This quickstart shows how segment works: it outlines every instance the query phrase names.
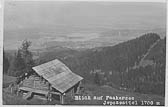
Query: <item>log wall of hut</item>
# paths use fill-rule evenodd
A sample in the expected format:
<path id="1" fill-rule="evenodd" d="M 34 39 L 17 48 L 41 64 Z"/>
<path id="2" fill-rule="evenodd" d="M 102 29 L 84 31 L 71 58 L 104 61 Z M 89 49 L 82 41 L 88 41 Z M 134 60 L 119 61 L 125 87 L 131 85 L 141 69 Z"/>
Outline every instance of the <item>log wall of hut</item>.
<path id="1" fill-rule="evenodd" d="M 32 75 L 33 76 L 28 76 L 30 77 L 26 78 L 21 82 L 20 87 L 27 87 L 35 89 L 44 90 L 50 90 L 50 85 L 45 79 L 41 79 L 41 77 L 40 76 Z"/>

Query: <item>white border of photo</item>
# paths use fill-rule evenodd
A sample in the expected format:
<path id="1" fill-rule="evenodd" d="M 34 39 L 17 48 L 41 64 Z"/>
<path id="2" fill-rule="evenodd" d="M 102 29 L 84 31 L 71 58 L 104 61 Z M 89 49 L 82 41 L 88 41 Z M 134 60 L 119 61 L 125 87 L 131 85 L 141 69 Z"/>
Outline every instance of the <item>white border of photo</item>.
<path id="1" fill-rule="evenodd" d="M 0 93 L 0 105 L 3 106 L 1 105 L 6 106 L 11 106 L 9 105 L 3 105 L 2 102 L 2 82 L 3 78 L 2 80 L 3 76 L 3 16 L 4 12 L 3 14 L 4 2 L 7 1 L 90 1 L 88 2 L 93 1 L 103 1 L 118 2 L 159 2 L 166 3 L 168 8 L 167 0 L 0 0 L 0 73 L 1 71 L 0 79 L 1 77 L 0 82 L 1 87 L 0 90 L 1 90 Z M 165 90 L 166 88 L 165 97 L 165 107 L 168 106 L 168 93 L 167 89 L 168 87 L 168 83 L 167 78 L 168 80 L 168 75 L 167 71 L 168 67 L 167 63 L 166 64 L 166 83 Z M 166 52 L 167 54 L 168 52 L 168 47 L 167 45 L 168 39 L 166 36 Z M 36 105 L 18 105 L 21 106 L 26 106 L 24 107 L 31 106 L 38 106 Z M 166 25 L 167 30 L 168 32 L 168 21 Z M 168 57 L 166 53 L 166 61 L 167 62 L 168 60 Z M 63 105 L 66 106 L 74 106 L 72 105 Z M 80 106 L 87 107 L 86 105 L 82 105 Z M 17 107 L 19 106 L 17 105 L 12 105 Z M 42 106 L 46 106 L 44 105 L 41 105 L 38 107 Z M 167 11 L 168 13 L 168 9 L 167 7 Z M 167 33 L 166 31 L 166 35 L 167 37 Z M 62 105 L 58 105 L 56 106 L 60 106 Z M 52 106 L 51 104 L 50 106 Z M 120 107 L 122 107 L 121 105 Z M 132 105 L 131 107 L 133 107 Z M 144 107 L 143 105 L 142 107 Z"/>

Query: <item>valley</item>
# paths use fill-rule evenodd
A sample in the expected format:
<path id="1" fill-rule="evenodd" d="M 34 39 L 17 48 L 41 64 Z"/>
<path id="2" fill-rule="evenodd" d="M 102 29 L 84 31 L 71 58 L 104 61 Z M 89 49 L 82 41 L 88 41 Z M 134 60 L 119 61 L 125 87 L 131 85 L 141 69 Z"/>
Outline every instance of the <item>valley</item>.
<path id="1" fill-rule="evenodd" d="M 146 33 L 134 39 L 129 40 L 118 44 L 113 46 L 97 47 L 89 49 L 85 48 L 86 49 L 76 49 L 61 47 L 56 47 L 54 46 L 42 49 L 34 50 L 32 51 L 34 58 L 35 64 L 34 66 L 56 59 L 58 59 L 64 63 L 75 73 L 85 78 L 82 82 L 85 91 L 83 92 L 88 94 L 86 95 L 97 95 L 98 90 L 102 89 L 100 95 L 112 95 L 115 93 L 111 90 L 118 90 L 117 94 L 124 95 L 129 92 L 131 96 L 137 96 L 136 93 L 139 95 L 138 102 L 145 98 L 142 96 L 144 94 L 150 98 L 147 100 L 155 100 L 149 96 L 157 95 L 156 99 L 163 99 L 158 101 L 160 101 L 162 105 L 164 102 L 164 97 L 165 89 L 164 91 L 165 83 L 165 38 L 160 38 L 159 34 L 153 33 Z M 6 55 L 10 61 L 10 66 L 7 75 L 18 76 L 13 69 L 14 66 L 11 66 L 14 60 L 13 57 L 15 57 L 11 53 L 11 51 L 6 51 Z M 84 101 L 76 101 L 72 102 L 66 101 L 70 104 L 80 104 L 87 103 Z M 101 101 L 87 101 L 88 104 L 99 104 Z M 142 66 L 142 62 L 144 64 L 146 60 L 154 62 L 152 64 L 148 64 L 148 63 L 144 66 Z M 136 64 L 139 67 L 135 67 Z M 98 86 L 100 88 L 94 88 Z"/>

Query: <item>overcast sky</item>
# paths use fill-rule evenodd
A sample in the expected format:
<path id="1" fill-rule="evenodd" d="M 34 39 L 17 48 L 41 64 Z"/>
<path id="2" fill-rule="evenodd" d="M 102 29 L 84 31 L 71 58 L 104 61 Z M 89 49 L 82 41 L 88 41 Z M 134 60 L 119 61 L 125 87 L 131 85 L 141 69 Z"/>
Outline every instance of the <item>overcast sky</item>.
<path id="1" fill-rule="evenodd" d="M 114 28 L 148 28 L 165 27 L 166 21 L 166 4 L 162 3 L 140 3 L 130 2 L 124 3 L 118 2 L 65 2 L 55 1 L 49 2 L 45 1 L 38 2 L 28 1 L 26 2 L 17 1 L 13 2 L 5 2 L 5 7 L 4 11 L 5 19 L 4 17 L 5 22 L 4 24 L 6 30 L 22 28 L 38 27 L 45 26 L 68 26 L 91 27 L 100 26 Z"/>
<path id="2" fill-rule="evenodd" d="M 9 1 L 5 1 L 4 12 L 4 46 L 11 48 L 19 46 L 22 40 L 27 39 L 35 42 L 32 43 L 38 43 L 40 41 L 46 42 L 50 37 L 50 40 L 73 40 L 68 38 L 72 38 L 76 41 L 74 38 L 79 38 L 83 37 L 82 40 L 88 40 L 92 39 L 96 37 L 100 37 L 100 32 L 108 31 L 114 29 L 129 29 L 130 31 L 134 29 L 143 29 L 147 30 L 159 28 L 165 28 L 166 22 L 166 3 L 150 3 L 144 2 L 146 3 L 130 2 L 94 2 L 78 2 L 44 1 Z M 115 34 L 110 36 L 116 36 Z M 129 39 L 128 35 L 126 38 Z M 38 42 L 36 40 L 40 40 Z"/>

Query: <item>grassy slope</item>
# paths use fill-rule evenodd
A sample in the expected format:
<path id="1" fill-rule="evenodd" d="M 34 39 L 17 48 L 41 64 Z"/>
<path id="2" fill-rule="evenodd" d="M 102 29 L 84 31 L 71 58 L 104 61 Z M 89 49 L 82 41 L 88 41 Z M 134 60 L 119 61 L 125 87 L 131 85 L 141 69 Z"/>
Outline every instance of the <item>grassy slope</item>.
<path id="1" fill-rule="evenodd" d="M 16 96 L 16 94 L 11 94 L 9 90 L 10 89 L 4 88 L 3 91 L 3 104 L 6 105 L 38 105 L 47 104 L 47 101 L 44 101 L 39 99 L 25 100 L 21 98 L 23 97 L 19 96 Z"/>
<path id="2" fill-rule="evenodd" d="M 25 100 L 21 98 L 23 97 L 19 96 L 16 96 L 16 94 L 12 94 L 10 93 L 10 89 L 8 88 L 9 84 L 10 84 L 16 81 L 16 77 L 9 76 L 7 75 L 3 75 L 3 91 L 2 89 L 3 93 L 3 104 L 8 105 L 37 105 L 50 104 L 54 104 L 58 103 L 58 101 L 54 101 L 50 102 L 44 101 L 45 100 L 35 99 L 35 98 L 31 100 Z"/>
<path id="3" fill-rule="evenodd" d="M 16 77 L 9 76 L 7 75 L 3 75 L 3 87 L 6 87 L 10 84 L 16 81 Z"/>
<path id="4" fill-rule="evenodd" d="M 126 96 L 135 97 L 135 100 L 139 101 L 143 100 L 152 101 L 156 102 L 157 101 L 161 102 L 162 106 L 164 103 L 164 97 L 158 96 L 157 95 L 141 94 L 130 92 L 128 92 L 116 89 L 109 86 L 99 86 L 92 84 L 84 84 L 85 90 L 83 95 L 88 95 L 92 97 L 93 96 Z M 12 105 L 36 105 L 53 104 L 59 104 L 59 102 L 58 100 L 54 100 L 51 102 L 49 102 L 42 100 L 34 98 L 30 100 L 25 100 L 20 96 L 16 96 L 16 94 L 11 94 L 9 89 L 7 88 L 3 88 L 3 104 Z M 75 105 L 78 104 L 82 104 L 87 105 L 92 104 L 94 105 L 101 104 L 103 103 L 103 99 L 102 101 L 93 100 L 89 101 L 75 101 L 69 98 L 70 97 L 65 97 L 65 104 L 71 104 Z M 17 79 L 14 77 L 4 75 L 3 82 L 7 84 L 15 81 Z"/>
<path id="5" fill-rule="evenodd" d="M 121 90 L 116 89 L 109 86 L 103 86 L 99 87 L 101 86 L 91 85 L 88 84 L 84 86 L 86 87 L 85 93 L 86 93 L 91 96 L 104 96 L 102 101 L 93 100 L 89 101 L 75 101 L 70 104 L 94 104 L 98 105 L 97 104 L 103 105 L 102 104 L 105 99 L 105 96 L 125 96 L 134 97 L 136 101 L 137 99 L 139 105 L 140 104 L 141 104 L 142 99 L 144 102 L 144 100 L 148 101 L 152 101 L 156 102 L 157 101 L 161 102 L 161 105 L 164 105 L 164 97 L 158 96 L 156 95 L 142 94 L 132 92 L 128 92 Z"/>
<path id="6" fill-rule="evenodd" d="M 92 97 L 95 96 L 126 96 L 135 97 L 135 101 L 136 99 L 139 103 L 142 100 L 152 101 L 156 102 L 157 101 L 161 102 L 162 106 L 164 103 L 164 97 L 158 96 L 156 95 L 142 94 L 130 92 L 128 92 L 116 89 L 109 86 L 99 86 L 92 84 L 84 84 L 85 90 L 83 95 L 88 95 Z M 20 96 L 16 96 L 16 94 L 11 94 L 9 89 L 7 88 L 3 88 L 3 104 L 12 105 L 44 105 L 51 104 L 51 105 L 55 104 L 59 104 L 59 102 L 58 100 L 54 100 L 51 102 L 49 102 L 42 100 L 34 98 L 30 100 L 25 100 Z M 81 101 L 75 101 L 71 99 L 67 96 L 65 98 L 65 104 L 80 105 L 80 104 L 89 105 L 95 105 L 102 104 L 104 100 L 104 98 L 102 101 L 94 100 L 89 101 L 85 100 Z M 11 76 L 4 75 L 3 80 L 3 84 L 7 84 L 15 81 L 16 79 L 15 77 L 11 77 Z"/>
<path id="7" fill-rule="evenodd" d="M 152 101 L 156 102 L 157 101 L 161 102 L 161 105 L 165 104 L 164 103 L 164 98 L 156 95 L 142 94 L 135 93 L 123 91 L 122 90 L 118 90 L 114 88 L 107 86 L 98 86 L 91 84 L 86 84 L 85 87 L 84 95 L 88 95 L 92 97 L 95 96 L 104 96 L 103 100 L 102 101 L 96 100 L 92 100 L 88 101 L 88 100 L 79 101 L 75 101 L 69 98 L 70 97 L 65 97 L 65 104 L 79 105 L 83 104 L 84 105 L 102 105 L 104 100 L 105 100 L 105 96 L 125 96 L 134 97 L 138 102 L 140 105 L 140 101 L 144 100 L 148 101 Z M 9 93 L 9 92 L 6 87 L 6 89 L 3 89 L 3 104 L 12 105 L 45 105 L 49 104 L 50 105 L 55 104 L 59 104 L 59 102 L 58 100 L 54 100 L 51 102 L 47 102 L 47 101 L 34 98 L 30 100 L 23 100 L 21 96 L 17 96 L 14 94 Z"/>

